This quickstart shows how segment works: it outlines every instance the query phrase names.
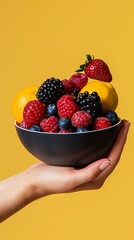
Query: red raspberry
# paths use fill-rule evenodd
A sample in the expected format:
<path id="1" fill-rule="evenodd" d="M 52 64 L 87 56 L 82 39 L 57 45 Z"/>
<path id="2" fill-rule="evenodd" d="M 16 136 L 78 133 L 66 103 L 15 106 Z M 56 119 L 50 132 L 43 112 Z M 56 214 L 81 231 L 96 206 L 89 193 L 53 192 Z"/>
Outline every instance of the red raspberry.
<path id="1" fill-rule="evenodd" d="M 78 128 L 81 127 L 87 127 L 90 123 L 91 125 L 92 119 L 92 118 L 90 114 L 88 112 L 81 110 L 82 111 L 78 111 L 75 113 L 74 114 L 72 117 L 71 121 L 73 126 Z"/>
<path id="2" fill-rule="evenodd" d="M 20 127 L 26 129 L 30 128 L 30 125 L 26 124 L 25 120 L 22 120 L 19 124 Z"/>
<path id="3" fill-rule="evenodd" d="M 71 119 L 71 118 L 73 115 L 78 109 L 78 105 L 75 103 L 74 102 L 72 97 L 68 95 L 63 95 L 57 102 L 58 113 L 60 118 L 67 118 Z"/>
<path id="4" fill-rule="evenodd" d="M 77 73 L 73 75 L 70 77 L 70 79 L 72 82 L 75 88 L 79 89 L 79 90 L 83 88 L 87 83 L 88 82 L 88 78 L 86 74 L 81 73 Z"/>
<path id="5" fill-rule="evenodd" d="M 71 131 L 64 129 L 62 129 L 58 132 L 61 133 L 69 133 Z"/>
<path id="6" fill-rule="evenodd" d="M 52 117 L 45 118 L 41 121 L 40 125 L 41 129 L 45 132 L 51 132 L 55 133 L 59 132 L 58 122 L 58 118 L 54 116 L 50 116 Z"/>
<path id="7" fill-rule="evenodd" d="M 107 128 L 111 126 L 111 123 L 109 119 L 104 117 L 99 117 L 97 118 L 96 118 L 93 124 L 93 129 L 95 129 L 95 130 Z"/>
<path id="8" fill-rule="evenodd" d="M 65 93 L 71 94 L 73 92 L 74 88 L 74 86 L 71 80 L 64 79 L 63 81 L 62 79 L 62 82 L 64 86 Z"/>
<path id="9" fill-rule="evenodd" d="M 23 118 L 25 122 L 28 126 L 28 128 L 32 126 L 33 125 L 39 125 L 41 120 L 44 118 L 46 110 L 46 108 L 40 101 L 36 100 L 32 100 L 28 102 L 24 108 L 23 114 Z"/>

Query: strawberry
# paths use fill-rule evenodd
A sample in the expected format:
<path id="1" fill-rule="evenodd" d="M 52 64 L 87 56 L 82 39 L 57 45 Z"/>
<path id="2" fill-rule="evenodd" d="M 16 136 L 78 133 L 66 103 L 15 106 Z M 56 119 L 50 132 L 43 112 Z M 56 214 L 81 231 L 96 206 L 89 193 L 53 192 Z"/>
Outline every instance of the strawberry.
<path id="1" fill-rule="evenodd" d="M 112 76 L 111 74 L 108 66 L 103 60 L 99 59 L 95 59 L 90 56 L 91 55 L 86 55 L 87 59 L 85 63 L 85 64 L 80 65 L 80 69 L 76 70 L 76 72 L 79 72 L 84 71 L 87 76 L 93 79 L 99 80 L 102 81 L 108 82 L 112 81 Z"/>

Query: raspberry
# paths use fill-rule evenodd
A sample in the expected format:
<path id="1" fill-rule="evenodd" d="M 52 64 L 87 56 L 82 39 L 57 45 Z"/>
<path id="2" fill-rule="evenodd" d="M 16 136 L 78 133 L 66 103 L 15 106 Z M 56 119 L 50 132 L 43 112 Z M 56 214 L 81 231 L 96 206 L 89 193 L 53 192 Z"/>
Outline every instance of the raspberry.
<path id="1" fill-rule="evenodd" d="M 88 112 L 81 110 L 82 111 L 78 111 L 75 113 L 74 114 L 72 117 L 71 121 L 73 126 L 78 128 L 83 127 L 87 127 L 90 123 L 91 125 L 92 119 L 92 118 L 90 114 Z"/>
<path id="2" fill-rule="evenodd" d="M 24 108 L 23 115 L 23 119 L 24 121 L 28 127 L 28 128 L 32 126 L 33 125 L 39 125 L 41 120 L 44 118 L 45 114 L 46 108 L 40 101 L 36 100 L 32 100 L 28 102 Z"/>
<path id="3" fill-rule="evenodd" d="M 97 118 L 96 118 L 93 124 L 93 129 L 95 129 L 95 130 L 107 128 L 111 126 L 111 123 L 109 119 L 104 117 L 99 117 Z"/>
<path id="4" fill-rule="evenodd" d="M 61 133 L 69 133 L 71 131 L 64 129 L 62 129 L 58 132 Z"/>
<path id="5" fill-rule="evenodd" d="M 26 129 L 30 128 L 30 125 L 26 124 L 25 120 L 22 120 L 19 124 L 20 127 Z"/>
<path id="6" fill-rule="evenodd" d="M 55 133 L 59 132 L 58 122 L 58 118 L 54 116 L 50 116 L 52 117 L 45 118 L 41 121 L 40 125 L 41 129 L 45 132 L 51 132 Z"/>
<path id="7" fill-rule="evenodd" d="M 73 115 L 78 109 L 78 105 L 75 103 L 74 102 L 72 97 L 68 95 L 64 95 L 58 100 L 57 104 L 58 112 L 60 118 L 67 118 L 71 119 L 71 118 Z"/>
<path id="8" fill-rule="evenodd" d="M 81 73 L 77 73 L 73 75 L 70 77 L 70 79 L 72 82 L 75 88 L 79 89 L 79 90 L 83 88 L 87 83 L 88 82 L 88 78 L 86 74 Z"/>
<path id="9" fill-rule="evenodd" d="M 63 81 L 62 79 L 62 82 L 64 86 L 65 93 L 71 94 L 73 92 L 74 88 L 74 86 L 71 80 L 64 79 Z"/>

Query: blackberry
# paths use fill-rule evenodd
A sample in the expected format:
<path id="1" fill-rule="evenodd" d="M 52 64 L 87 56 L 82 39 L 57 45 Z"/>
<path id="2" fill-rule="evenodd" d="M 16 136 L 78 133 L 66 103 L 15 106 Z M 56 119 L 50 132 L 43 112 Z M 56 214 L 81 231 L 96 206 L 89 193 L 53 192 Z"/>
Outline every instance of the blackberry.
<path id="1" fill-rule="evenodd" d="M 62 81 L 58 79 L 56 79 L 52 77 L 53 78 L 48 79 L 42 83 L 42 84 L 39 88 L 37 93 L 36 94 L 37 99 L 43 103 L 47 104 L 56 103 L 59 98 L 64 94 L 64 87 Z"/>
<path id="2" fill-rule="evenodd" d="M 97 118 L 98 117 L 102 116 L 102 106 L 100 98 L 97 92 L 92 92 L 90 95 L 87 91 L 83 93 L 80 93 L 77 99 L 77 103 L 78 105 L 80 110 L 82 110 L 86 111 L 90 113 L 93 119 Z"/>
<path id="3" fill-rule="evenodd" d="M 75 87 L 71 95 L 74 97 L 77 97 L 80 90 L 76 88 Z"/>

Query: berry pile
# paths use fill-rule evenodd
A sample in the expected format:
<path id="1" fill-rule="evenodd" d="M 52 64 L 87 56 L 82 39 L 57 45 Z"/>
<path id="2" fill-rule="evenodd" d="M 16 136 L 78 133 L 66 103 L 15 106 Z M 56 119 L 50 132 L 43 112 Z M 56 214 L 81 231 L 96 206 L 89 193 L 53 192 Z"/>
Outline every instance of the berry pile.
<path id="1" fill-rule="evenodd" d="M 81 94 L 81 90 L 88 82 L 88 77 L 102 81 L 109 82 L 113 79 L 106 63 L 99 59 L 93 59 L 87 54 L 87 60 L 85 64 L 81 65 L 79 70 L 68 79 L 60 80 L 53 77 L 45 80 L 38 89 L 36 96 L 37 100 L 32 100 L 27 103 L 24 108 L 23 113 L 23 119 L 18 125 L 23 128 L 28 129 L 32 131 L 38 131 L 56 133 L 69 133 L 73 132 L 80 133 L 88 131 L 96 130 L 110 127 L 110 126 L 115 124 L 120 120 L 116 112 L 112 111 L 103 112 L 101 100 L 97 92 L 94 91 L 90 93 L 86 91 Z M 80 73 L 80 71 L 84 71 L 86 73 Z"/>

